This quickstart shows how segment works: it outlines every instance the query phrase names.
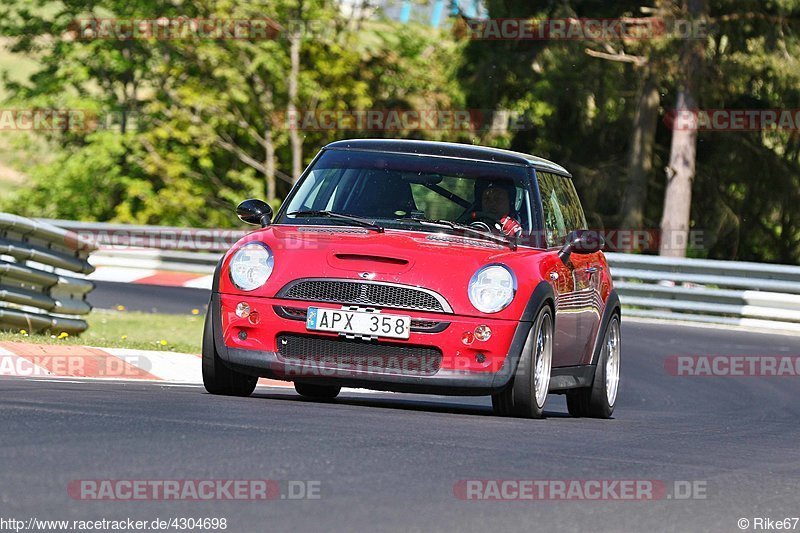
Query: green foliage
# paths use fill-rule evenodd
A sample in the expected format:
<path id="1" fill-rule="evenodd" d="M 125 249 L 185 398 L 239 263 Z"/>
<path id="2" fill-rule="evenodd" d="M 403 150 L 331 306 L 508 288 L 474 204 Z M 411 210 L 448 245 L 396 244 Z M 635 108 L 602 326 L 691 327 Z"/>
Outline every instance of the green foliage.
<path id="1" fill-rule="evenodd" d="M 112 220 L 116 215 L 118 209 L 124 209 L 124 198 L 129 188 L 135 189 L 136 177 L 125 174 L 120 162 L 124 157 L 132 138 L 108 132 L 91 134 L 87 139 L 88 144 L 82 147 L 67 147 L 53 163 L 36 166 L 30 173 L 35 185 L 23 190 L 7 204 L 6 209 L 27 216 L 83 220 Z"/>
<path id="2" fill-rule="evenodd" d="M 0 63 L 8 71 L 1 88 L 9 107 L 81 108 L 101 116 L 100 130 L 46 133 L 18 161 L 35 161 L 27 170 L 31 184 L 0 200 L 0 209 L 52 217 L 141 223 L 229 226 L 237 223 L 231 209 L 245 197 L 266 197 L 272 161 L 277 184 L 274 207 L 288 191 L 292 180 L 291 133 L 286 114 L 289 103 L 290 44 L 286 31 L 274 40 L 75 40 L 75 20 L 89 17 L 116 18 L 192 17 L 238 19 L 270 17 L 278 22 L 303 21 L 314 31 L 301 32 L 297 108 L 301 112 L 377 110 L 454 110 L 509 111 L 526 126 L 497 131 L 409 131 L 301 130 L 304 165 L 324 143 L 342 138 L 388 136 L 484 143 L 541 155 L 570 167 L 593 227 L 616 227 L 624 215 L 620 210 L 628 179 L 628 158 L 638 94 L 645 79 L 653 80 L 659 89 L 661 118 L 671 111 L 682 74 L 680 52 L 686 45 L 704 45 L 704 61 L 697 106 L 706 109 L 800 109 L 799 0 L 708 0 L 708 36 L 692 41 L 670 37 L 620 41 L 468 40 L 458 22 L 452 31 L 372 19 L 353 21 L 342 16 L 334 0 L 67 0 L 5 0 L 0 7 L 0 44 L 9 46 Z M 699 132 L 691 227 L 705 233 L 705 256 L 797 263 L 800 253 L 800 138 L 795 131 Z M 595 0 L 486 0 L 490 17 L 566 18 L 684 17 L 685 2 L 674 0 L 603 2 Z M 646 228 L 659 227 L 672 131 L 662 119 L 657 124 L 644 216 Z M 22 68 L 7 57 L 25 57 Z"/>
<path id="3" fill-rule="evenodd" d="M 47 135 L 58 153 L 55 162 L 31 170 L 33 186 L 1 204 L 1 208 L 25 214 L 40 213 L 53 217 L 139 223 L 227 226 L 237 223 L 231 209 L 245 197 L 267 197 L 268 151 L 274 151 L 274 171 L 278 179 L 277 197 L 267 199 L 276 206 L 291 187 L 290 125 L 287 121 L 290 29 L 301 26 L 301 65 L 296 106 L 300 113 L 334 110 L 458 108 L 459 89 L 451 70 L 456 62 L 456 45 L 450 40 L 442 42 L 440 32 L 425 28 L 365 21 L 359 33 L 340 13 L 333 0 L 227 1 L 193 0 L 178 7 L 171 1 L 76 0 L 60 4 L 37 0 L 37 9 L 29 10 L 30 0 L 11 0 L 0 7 L 0 32 L 9 37 L 13 52 L 38 58 L 40 68 L 25 83 L 7 78 L 5 84 L 14 105 L 88 109 L 102 118 L 100 132 L 65 131 Z M 278 39 L 256 40 L 177 39 L 173 40 L 75 39 L 75 21 L 88 18 L 148 19 L 179 16 L 226 19 L 272 19 L 284 23 L 284 31 Z M 305 164 L 321 145 L 343 136 L 380 135 L 385 132 L 350 132 L 338 130 L 302 131 Z M 430 137 L 443 138 L 443 132 L 428 132 Z M 437 66 L 434 57 L 446 60 Z"/>
<path id="4" fill-rule="evenodd" d="M 573 171 L 591 226 L 614 227 L 620 222 L 619 208 L 625 188 L 626 165 L 637 92 L 645 74 L 654 77 L 660 90 L 662 118 L 674 107 L 677 80 L 681 75 L 679 52 L 688 41 L 669 37 L 626 41 L 472 41 L 465 50 L 459 73 L 470 106 L 512 109 L 524 114 L 532 127 L 486 141 L 554 159 Z M 699 132 L 697 165 L 692 206 L 692 229 L 702 231 L 705 257 L 800 263 L 800 214 L 795 206 L 800 202 L 800 138 L 795 131 L 766 131 L 758 132 Z M 701 40 L 705 46 L 705 66 L 699 89 L 699 109 L 800 109 L 800 72 L 798 30 L 800 3 L 795 0 L 776 2 L 708 0 L 707 39 Z M 653 5 L 639 2 L 602 3 L 590 0 L 534 3 L 524 0 L 491 0 L 487 2 L 491 18 L 526 17 L 537 19 L 566 16 L 604 18 L 645 17 L 641 8 Z M 664 184 L 671 137 L 666 121 L 659 121 L 655 138 L 653 170 L 650 176 L 645 227 L 658 228 L 662 212 Z M 681 1 L 655 1 L 656 15 L 670 19 L 685 17 Z M 644 66 L 589 56 L 587 48 L 609 56 L 641 57 Z"/>

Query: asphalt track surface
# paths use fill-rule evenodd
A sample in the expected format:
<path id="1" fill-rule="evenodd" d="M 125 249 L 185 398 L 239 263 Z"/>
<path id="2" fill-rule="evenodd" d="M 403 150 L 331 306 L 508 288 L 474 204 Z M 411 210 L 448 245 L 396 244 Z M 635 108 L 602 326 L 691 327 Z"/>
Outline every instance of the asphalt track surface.
<path id="1" fill-rule="evenodd" d="M 188 314 L 194 309 L 198 309 L 205 313 L 210 297 L 210 290 L 185 287 L 177 287 L 95 281 L 95 289 L 89 293 L 87 300 L 94 307 L 100 309 L 114 309 L 120 305 L 124 305 L 127 310 L 151 313 L 180 314 Z"/>
<path id="2" fill-rule="evenodd" d="M 613 420 L 574 419 L 567 416 L 563 396 L 550 396 L 545 420 L 519 420 L 491 416 L 489 399 L 432 397 L 413 395 L 347 393 L 333 402 L 317 403 L 301 399 L 291 390 L 259 388 L 252 398 L 213 397 L 197 387 L 177 387 L 146 383 L 72 382 L 10 378 L 0 379 L 0 517 L 67 519 L 143 519 L 179 517 L 225 517 L 232 532 L 291 531 L 739 531 L 738 519 L 799 517 L 800 511 L 800 377 L 675 377 L 665 372 L 664 359 L 673 354 L 800 354 L 800 338 L 658 324 L 623 322 L 623 357 L 621 395 Z M 74 500 L 67 493 L 68 482 L 83 479 L 258 479 L 319 481 L 320 499 L 304 500 L 180 502 L 168 501 L 111 502 Z M 622 501 L 463 501 L 453 494 L 458 480 L 648 480 L 701 482 L 706 488 L 705 499 Z"/>

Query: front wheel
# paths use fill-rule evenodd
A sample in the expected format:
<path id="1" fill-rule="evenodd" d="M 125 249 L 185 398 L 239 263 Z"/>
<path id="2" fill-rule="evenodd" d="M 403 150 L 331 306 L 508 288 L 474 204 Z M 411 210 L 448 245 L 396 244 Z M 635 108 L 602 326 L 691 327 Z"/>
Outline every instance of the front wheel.
<path id="1" fill-rule="evenodd" d="M 212 312 L 209 307 L 205 322 L 202 349 L 202 373 L 205 389 L 212 394 L 244 397 L 251 395 L 257 384 L 258 378 L 237 372 L 228 368 L 219 356 L 215 346 L 211 316 Z"/>
<path id="2" fill-rule="evenodd" d="M 511 416 L 523 418 L 542 418 L 549 387 L 552 363 L 552 353 L 554 328 L 552 310 L 546 304 L 539 312 L 525 343 L 516 373 L 510 385 L 500 392 L 492 396 L 493 409 L 496 414 L 503 416 Z"/>
<path id="3" fill-rule="evenodd" d="M 602 346 L 595 370 L 594 380 L 591 386 L 567 391 L 567 405 L 569 413 L 573 416 L 578 417 L 611 418 L 614 410 L 618 394 L 620 375 L 621 338 L 619 316 L 615 314 L 610 320 L 607 326 Z"/>

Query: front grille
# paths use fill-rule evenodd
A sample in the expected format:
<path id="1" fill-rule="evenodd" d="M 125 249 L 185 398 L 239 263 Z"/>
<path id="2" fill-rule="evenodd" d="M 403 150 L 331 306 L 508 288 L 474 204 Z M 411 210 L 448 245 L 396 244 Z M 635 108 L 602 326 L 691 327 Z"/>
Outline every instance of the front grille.
<path id="1" fill-rule="evenodd" d="M 278 294 L 279 298 L 352 304 L 370 307 L 387 307 L 436 312 L 452 312 L 444 299 L 432 292 L 417 288 L 400 285 L 376 282 L 363 282 L 352 280 L 339 280 L 309 279 L 295 281 L 283 288 Z"/>
<path id="2" fill-rule="evenodd" d="M 310 374 L 317 369 L 329 369 L 346 373 L 354 371 L 419 376 L 432 376 L 441 368 L 442 352 L 434 347 L 388 344 L 351 340 L 287 334 L 280 334 L 277 338 L 278 353 L 288 364 L 295 364 Z"/>
<path id="3" fill-rule="evenodd" d="M 272 306 L 278 315 L 288 319 L 303 321 L 305 321 L 307 317 L 307 309 L 289 307 L 283 306 Z"/>
<path id="4" fill-rule="evenodd" d="M 438 332 L 442 331 L 446 328 L 449 323 L 434 321 L 414 319 L 411 319 L 411 327 L 412 331 L 434 331 Z"/>

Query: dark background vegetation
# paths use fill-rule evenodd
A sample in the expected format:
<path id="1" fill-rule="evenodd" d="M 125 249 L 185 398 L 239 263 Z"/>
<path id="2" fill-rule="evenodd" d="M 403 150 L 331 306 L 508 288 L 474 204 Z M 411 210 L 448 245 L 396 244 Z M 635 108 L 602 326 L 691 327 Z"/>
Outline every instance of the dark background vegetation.
<path id="1" fill-rule="evenodd" d="M 747 132 L 702 132 L 676 143 L 666 119 L 681 97 L 690 96 L 692 107 L 707 109 L 800 109 L 799 1 L 792 0 L 580 1 L 488 0 L 485 5 L 491 18 L 634 17 L 701 20 L 708 34 L 688 40 L 668 35 L 654 39 L 490 41 L 469 39 L 464 18 L 452 16 L 442 28 L 394 22 L 369 9 L 346 15 L 333 0 L 183 0 L 5 0 L 0 7 L 0 64 L 6 71 L 0 92 L 5 108 L 71 108 L 91 110 L 101 118 L 98 130 L 39 133 L 1 132 L 0 161 L 17 180 L 0 188 L 0 209 L 24 215 L 162 225 L 227 226 L 238 224 L 231 209 L 246 196 L 266 197 L 276 205 L 321 145 L 340 138 L 387 136 L 479 143 L 532 153 L 559 162 L 572 171 L 592 227 L 657 229 L 681 214 L 664 209 L 671 160 L 685 152 L 687 140 L 696 146 L 696 170 L 687 169 L 691 195 L 673 189 L 677 203 L 691 204 L 690 228 L 703 233 L 704 247 L 687 251 L 694 256 L 789 263 L 800 263 L 800 131 L 775 130 Z M 289 28 L 287 21 L 323 21 L 311 31 L 285 31 L 275 40 L 155 40 L 75 39 L 74 20 L 90 17 L 131 19 L 180 16 L 237 19 L 269 17 Z M 473 131 L 296 131 L 280 118 L 294 110 L 365 110 L 369 109 L 474 109 L 511 112 L 524 120 L 525 128 L 478 128 Z"/>

